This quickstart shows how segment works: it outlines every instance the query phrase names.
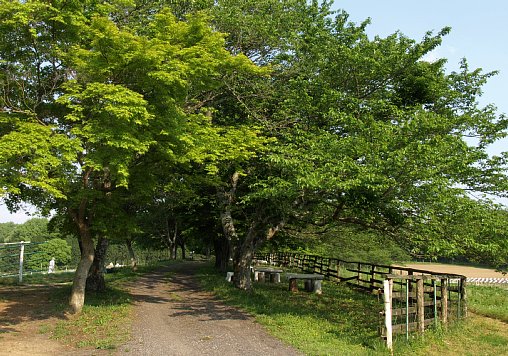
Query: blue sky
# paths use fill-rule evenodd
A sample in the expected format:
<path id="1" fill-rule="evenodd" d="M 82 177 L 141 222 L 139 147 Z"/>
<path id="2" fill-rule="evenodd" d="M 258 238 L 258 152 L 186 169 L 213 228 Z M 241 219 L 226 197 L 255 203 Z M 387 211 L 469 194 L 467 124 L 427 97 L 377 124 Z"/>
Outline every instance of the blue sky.
<path id="1" fill-rule="evenodd" d="M 444 27 L 451 27 L 451 33 L 444 37 L 442 45 L 431 54 L 435 58 L 444 58 L 448 60 L 446 67 L 449 72 L 458 70 L 461 59 L 466 57 L 470 70 L 481 68 L 484 72 L 499 71 L 497 75 L 490 78 L 489 82 L 483 87 L 483 94 L 479 101 L 481 105 L 494 104 L 498 109 L 498 114 L 508 114 L 508 27 L 506 23 L 508 16 L 508 0 L 502 0 L 394 0 L 335 0 L 334 9 L 343 9 L 350 15 L 349 20 L 358 24 L 370 17 L 371 23 L 367 28 L 367 33 L 372 37 L 376 35 L 384 37 L 399 31 L 405 35 L 416 40 L 421 40 L 427 31 L 432 31 L 436 33 Z M 488 150 L 492 156 L 508 150 L 508 137 L 492 145 Z M 508 208 L 508 198 L 494 199 Z"/>
<path id="2" fill-rule="evenodd" d="M 508 0 L 502 0 L 412 0 L 335 0 L 334 9 L 344 9 L 350 16 L 351 21 L 359 23 L 370 17 L 371 23 L 366 30 L 370 36 L 378 35 L 384 38 L 398 30 L 412 39 L 421 40 L 428 30 L 437 32 L 444 27 L 449 26 L 453 29 L 450 34 L 444 38 L 443 44 L 432 54 L 437 58 L 448 58 L 447 68 L 450 71 L 457 70 L 459 61 L 463 58 L 467 58 L 471 69 L 476 68 L 481 68 L 486 72 L 497 70 L 501 73 L 492 78 L 484 88 L 484 94 L 481 100 L 482 104 L 493 103 L 498 107 L 499 113 L 508 113 L 508 27 L 505 22 L 508 17 Z M 12 221 L 20 223 L 30 218 L 23 211 L 15 215 L 10 215 L 4 206 L 0 205 L 0 222 Z M 502 151 L 508 150 L 508 139 L 504 139 L 490 148 L 491 154 L 497 154 Z"/>
<path id="3" fill-rule="evenodd" d="M 367 18 L 371 18 L 371 23 L 367 28 L 367 33 L 371 36 L 377 35 L 385 37 L 398 31 L 415 40 L 421 40 L 427 31 L 432 31 L 436 33 L 444 27 L 452 27 L 451 33 L 444 37 L 443 43 L 431 54 L 436 58 L 448 58 L 447 68 L 450 72 L 459 69 L 459 61 L 465 57 L 468 61 L 470 69 L 482 68 L 484 72 L 499 71 L 498 75 L 491 78 L 484 88 L 480 102 L 484 105 L 491 103 L 497 105 L 499 113 L 508 113 L 508 27 L 506 23 L 508 16 L 508 1 L 504 0 L 412 0 L 335 0 L 334 9 L 344 9 L 350 16 L 350 21 L 360 23 Z M 492 146 L 490 153 L 495 154 L 508 150 L 508 138 Z"/>

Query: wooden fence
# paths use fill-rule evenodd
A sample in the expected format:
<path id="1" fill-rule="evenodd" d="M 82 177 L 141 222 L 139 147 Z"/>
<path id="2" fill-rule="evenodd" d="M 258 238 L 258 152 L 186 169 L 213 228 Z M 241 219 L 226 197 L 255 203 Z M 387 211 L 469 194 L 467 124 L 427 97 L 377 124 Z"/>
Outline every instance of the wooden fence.
<path id="1" fill-rule="evenodd" d="M 353 287 L 372 294 L 383 295 L 385 302 L 385 309 L 380 312 L 380 335 L 391 342 L 391 334 L 405 334 L 409 338 L 409 333 L 415 331 L 422 333 L 427 326 L 442 324 L 446 326 L 449 322 L 467 316 L 466 277 L 461 275 L 439 273 L 418 269 L 358 262 L 345 261 L 333 258 L 295 253 L 277 253 L 273 254 L 256 255 L 257 259 L 265 260 L 270 264 L 292 269 L 298 269 L 306 273 L 316 273 L 324 276 L 326 280 L 338 283 L 346 283 Z M 386 309 L 386 303 L 389 303 L 389 310 Z"/>

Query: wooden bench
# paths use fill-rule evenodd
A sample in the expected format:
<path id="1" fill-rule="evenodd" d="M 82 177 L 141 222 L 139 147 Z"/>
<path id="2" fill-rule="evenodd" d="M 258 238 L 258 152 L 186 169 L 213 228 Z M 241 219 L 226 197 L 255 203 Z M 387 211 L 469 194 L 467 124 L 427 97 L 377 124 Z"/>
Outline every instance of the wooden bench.
<path id="1" fill-rule="evenodd" d="M 280 283 L 280 275 L 283 271 L 282 269 L 278 269 L 265 267 L 254 267 L 254 279 L 255 281 L 264 282 L 265 280 L 265 274 L 266 276 L 266 280 L 271 282 L 274 283 Z"/>
<path id="2" fill-rule="evenodd" d="M 321 294 L 322 292 L 321 286 L 321 282 L 324 278 L 324 276 L 317 274 L 305 274 L 289 273 L 285 275 L 289 282 L 289 290 L 293 292 L 298 291 L 298 287 L 297 282 L 299 280 L 304 280 L 305 290 L 311 292 L 313 292 L 317 294 Z"/>

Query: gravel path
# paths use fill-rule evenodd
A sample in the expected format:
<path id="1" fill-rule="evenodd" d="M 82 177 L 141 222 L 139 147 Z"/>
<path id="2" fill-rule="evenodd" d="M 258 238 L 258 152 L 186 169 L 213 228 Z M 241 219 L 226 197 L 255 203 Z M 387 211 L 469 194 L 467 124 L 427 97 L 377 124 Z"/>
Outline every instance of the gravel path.
<path id="1" fill-rule="evenodd" d="M 211 294 L 201 290 L 193 274 L 200 265 L 194 261 L 170 266 L 141 278 L 130 291 L 135 301 L 136 316 L 132 332 L 132 340 L 118 349 L 118 354 L 125 355 L 242 355 L 302 355 L 299 352 L 285 345 L 280 341 L 268 335 L 264 329 L 249 316 L 216 300 Z"/>

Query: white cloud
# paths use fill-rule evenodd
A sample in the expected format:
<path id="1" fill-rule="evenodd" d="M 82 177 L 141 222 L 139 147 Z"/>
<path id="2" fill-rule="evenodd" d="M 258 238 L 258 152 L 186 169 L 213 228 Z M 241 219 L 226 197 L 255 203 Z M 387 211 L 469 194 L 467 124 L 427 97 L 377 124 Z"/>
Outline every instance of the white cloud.
<path id="1" fill-rule="evenodd" d="M 0 203 L 0 223 L 11 222 L 18 223 L 16 224 L 21 224 L 32 218 L 36 217 L 37 215 L 33 207 L 25 207 L 21 210 L 15 213 L 11 214 L 7 208 L 4 204 Z"/>

